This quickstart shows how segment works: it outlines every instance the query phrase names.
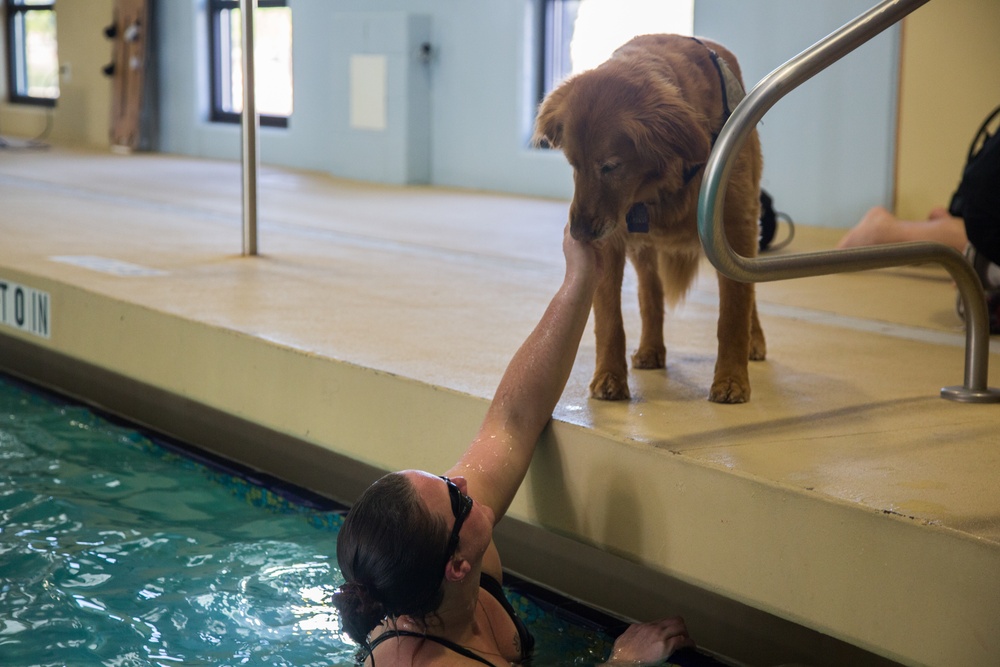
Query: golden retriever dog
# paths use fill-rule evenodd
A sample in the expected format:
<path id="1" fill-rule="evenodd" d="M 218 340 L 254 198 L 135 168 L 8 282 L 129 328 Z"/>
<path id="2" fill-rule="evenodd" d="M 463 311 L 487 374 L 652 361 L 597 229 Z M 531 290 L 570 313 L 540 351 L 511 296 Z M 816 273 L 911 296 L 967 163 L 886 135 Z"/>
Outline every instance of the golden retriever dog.
<path id="1" fill-rule="evenodd" d="M 573 169 L 574 194 L 568 215 L 573 237 L 597 241 L 605 270 L 594 300 L 597 367 L 589 389 L 593 398 L 612 400 L 629 399 L 625 334 L 621 310 L 621 289 L 626 256 L 637 273 L 642 331 L 631 365 L 640 370 L 665 368 L 664 309 L 682 300 L 695 278 L 702 250 L 697 228 L 697 198 L 713 141 L 737 101 L 729 100 L 734 90 L 742 91 L 742 77 L 735 57 L 719 43 L 677 35 L 643 35 L 630 40 L 600 66 L 567 79 L 544 99 L 537 114 L 534 140 L 562 150 Z M 736 282 L 719 274 L 720 309 L 717 328 L 718 352 L 709 401 L 740 404 L 750 398 L 748 360 L 764 360 L 767 347 L 757 314 L 754 285 Z M 759 239 L 759 188 L 762 166 L 759 138 L 754 130 L 737 157 L 725 195 L 723 223 L 731 246 L 740 256 L 755 257 Z"/>

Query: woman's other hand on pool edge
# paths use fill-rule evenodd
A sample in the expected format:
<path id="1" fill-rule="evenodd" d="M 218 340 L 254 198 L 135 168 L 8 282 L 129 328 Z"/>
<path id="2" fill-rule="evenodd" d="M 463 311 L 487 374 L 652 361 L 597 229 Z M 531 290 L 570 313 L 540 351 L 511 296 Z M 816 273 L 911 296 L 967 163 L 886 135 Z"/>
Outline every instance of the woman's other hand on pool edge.
<path id="1" fill-rule="evenodd" d="M 610 656 L 605 665 L 656 665 L 661 663 L 677 650 L 686 647 L 694 647 L 695 643 L 689 635 L 683 618 L 678 615 L 657 621 L 630 625 L 616 640 Z"/>

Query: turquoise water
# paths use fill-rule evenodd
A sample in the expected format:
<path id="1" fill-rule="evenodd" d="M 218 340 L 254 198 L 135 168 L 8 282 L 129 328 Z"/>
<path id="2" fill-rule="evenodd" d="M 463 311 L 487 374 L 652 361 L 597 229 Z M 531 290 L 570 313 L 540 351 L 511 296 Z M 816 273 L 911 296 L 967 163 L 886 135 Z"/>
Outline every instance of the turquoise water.
<path id="1" fill-rule="evenodd" d="M 143 665 L 352 665 L 356 647 L 343 634 L 329 598 L 342 581 L 335 559 L 340 513 L 297 504 L 276 493 L 183 457 L 137 430 L 0 376 L 0 665 L 6 667 L 62 665 L 131 667 Z M 610 637 L 588 625 L 570 621 L 549 605 L 509 589 L 509 595 L 537 638 L 536 665 L 592 665 L 609 655 Z"/>

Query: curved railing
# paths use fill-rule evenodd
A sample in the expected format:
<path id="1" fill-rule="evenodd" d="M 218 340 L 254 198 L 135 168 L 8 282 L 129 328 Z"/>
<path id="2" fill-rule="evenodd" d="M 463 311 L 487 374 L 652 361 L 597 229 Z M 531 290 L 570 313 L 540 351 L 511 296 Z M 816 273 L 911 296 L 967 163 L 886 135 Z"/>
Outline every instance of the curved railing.
<path id="1" fill-rule="evenodd" d="M 698 204 L 699 233 L 707 256 L 718 271 L 732 279 L 742 282 L 763 282 L 932 262 L 941 264 L 953 277 L 964 303 L 966 326 L 966 355 L 964 385 L 942 388 L 941 396 L 963 402 L 1000 402 L 1000 391 L 987 387 L 989 352 L 988 315 L 980 281 L 973 269 L 958 251 L 941 244 L 925 242 L 894 244 L 759 258 L 742 257 L 734 252 L 726 237 L 722 221 L 723 200 L 733 162 L 748 136 L 767 111 L 787 93 L 903 18 L 929 0 L 886 0 L 793 58 L 762 79 L 736 108 L 721 132 L 706 166 Z"/>

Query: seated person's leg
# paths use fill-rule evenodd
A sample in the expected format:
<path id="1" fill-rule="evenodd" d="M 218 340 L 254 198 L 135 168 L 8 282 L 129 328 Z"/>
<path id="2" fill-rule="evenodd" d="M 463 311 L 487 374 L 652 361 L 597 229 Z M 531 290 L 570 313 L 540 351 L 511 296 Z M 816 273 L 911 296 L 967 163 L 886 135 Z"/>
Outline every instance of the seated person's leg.
<path id="1" fill-rule="evenodd" d="M 968 242 L 963 221 L 959 218 L 950 216 L 944 208 L 934 208 L 926 220 L 901 220 L 882 206 L 871 208 L 857 225 L 846 234 L 838 244 L 837 248 L 846 248 L 914 241 L 929 241 L 943 243 L 963 253 Z"/>

